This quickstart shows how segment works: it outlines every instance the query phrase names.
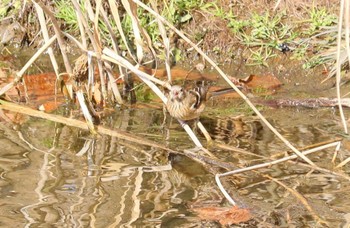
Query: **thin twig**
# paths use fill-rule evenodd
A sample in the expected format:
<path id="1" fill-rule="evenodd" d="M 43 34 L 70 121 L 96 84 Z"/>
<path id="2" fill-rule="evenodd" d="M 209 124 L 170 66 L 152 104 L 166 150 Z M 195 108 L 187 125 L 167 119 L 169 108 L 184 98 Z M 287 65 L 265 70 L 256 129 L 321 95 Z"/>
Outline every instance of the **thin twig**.
<path id="1" fill-rule="evenodd" d="M 164 24 L 157 18 L 156 20 L 157 20 L 159 31 L 163 41 L 165 52 L 165 65 L 167 74 L 168 82 L 170 82 L 172 81 L 171 72 L 171 66 L 170 53 L 171 55 L 170 46 L 170 39 L 168 38 Z M 151 4 L 154 10 L 158 13 L 157 8 L 157 1 L 151 1 Z"/>

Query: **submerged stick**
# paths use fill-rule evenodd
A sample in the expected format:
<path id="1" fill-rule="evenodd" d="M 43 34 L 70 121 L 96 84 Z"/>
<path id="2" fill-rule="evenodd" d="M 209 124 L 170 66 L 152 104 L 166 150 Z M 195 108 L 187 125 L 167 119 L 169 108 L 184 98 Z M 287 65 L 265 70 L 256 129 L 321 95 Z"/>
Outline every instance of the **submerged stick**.
<path id="1" fill-rule="evenodd" d="M 259 164 L 235 170 L 220 174 L 216 174 L 215 177 L 216 182 L 219 188 L 228 201 L 233 205 L 236 205 L 235 201 L 232 198 L 221 184 L 220 177 L 223 177 L 229 175 L 237 174 L 239 173 L 258 169 L 266 167 L 277 164 L 282 162 L 291 160 L 297 158 L 298 156 L 294 154 L 295 155 L 293 155 L 276 160 L 269 162 L 261 164 Z M 337 142 L 330 143 L 319 147 L 307 150 L 303 152 L 303 155 L 305 155 L 324 149 L 335 146 L 338 147 L 341 142 L 337 140 Z M 328 173 L 339 176 L 345 179 L 350 181 L 350 177 L 346 175 L 342 174 L 329 170 L 323 168 L 310 166 L 308 165 L 311 168 L 317 170 L 321 172 Z M 300 163 L 301 166 L 304 163 Z"/>
<path id="2" fill-rule="evenodd" d="M 86 130 L 90 130 L 85 121 L 82 121 L 74 119 L 67 118 L 60 116 L 46 113 L 16 104 L 2 100 L 0 98 L 0 109 L 3 109 L 23 114 L 35 117 L 41 118 L 60 123 L 70 126 L 80 128 Z M 115 129 L 109 129 L 99 125 L 96 129 L 98 133 L 116 137 L 125 140 L 140 144 L 157 148 L 176 153 L 178 152 L 172 150 L 171 149 L 141 137 L 136 136 L 132 134 L 119 130 Z"/>
<path id="3" fill-rule="evenodd" d="M 232 171 L 221 174 L 217 174 L 219 177 L 236 174 L 247 171 L 254 170 L 266 167 L 284 162 L 290 160 L 295 159 L 299 156 L 295 155 L 291 155 L 286 157 L 269 162 L 255 165 Z M 314 152 L 325 149 L 330 147 L 337 146 L 341 142 L 339 141 L 331 143 L 319 147 L 307 150 L 302 152 L 304 156 Z M 340 176 L 344 178 L 350 180 L 350 177 L 344 176 L 346 175 L 342 175 Z M 317 170 L 324 169 L 317 167 L 311 167 Z"/>
<path id="4" fill-rule="evenodd" d="M 330 107 L 335 107 L 339 105 L 338 101 L 339 101 L 338 99 L 334 98 L 309 98 L 305 99 L 281 99 L 265 100 L 261 100 L 254 103 L 257 103 L 274 107 L 303 107 L 309 108 Z M 350 99 L 348 98 L 341 98 L 340 102 L 343 107 L 350 107 Z"/>
<path id="5" fill-rule="evenodd" d="M 283 187 L 293 195 L 301 202 L 310 213 L 314 219 L 318 221 L 320 223 L 328 226 L 329 224 L 322 219 L 317 215 L 315 211 L 308 202 L 306 198 L 298 192 L 295 190 L 289 187 L 282 182 L 277 179 L 265 174 L 262 174 L 262 176 L 275 182 Z"/>

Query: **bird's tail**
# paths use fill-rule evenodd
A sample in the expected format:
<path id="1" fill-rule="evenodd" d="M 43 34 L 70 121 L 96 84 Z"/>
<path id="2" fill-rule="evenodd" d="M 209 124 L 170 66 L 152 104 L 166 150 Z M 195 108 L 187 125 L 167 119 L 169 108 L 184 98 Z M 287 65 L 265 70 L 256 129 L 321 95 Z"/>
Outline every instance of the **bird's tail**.
<path id="1" fill-rule="evenodd" d="M 210 92 L 211 97 L 218 96 L 230 93 L 234 93 L 235 91 L 234 89 L 230 87 L 231 88 L 225 88 L 217 90 Z M 240 88 L 242 87 L 238 86 L 239 89 L 242 89 Z"/>

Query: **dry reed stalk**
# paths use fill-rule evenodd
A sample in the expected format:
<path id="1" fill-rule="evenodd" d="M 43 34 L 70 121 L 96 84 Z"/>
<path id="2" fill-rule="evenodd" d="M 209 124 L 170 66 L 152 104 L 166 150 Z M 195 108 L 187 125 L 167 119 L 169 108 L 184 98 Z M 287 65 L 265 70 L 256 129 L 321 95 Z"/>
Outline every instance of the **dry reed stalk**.
<path id="1" fill-rule="evenodd" d="M 122 3 L 128 15 L 131 19 L 133 32 L 135 37 L 134 44 L 136 47 L 136 51 L 137 61 L 140 65 L 142 63 L 143 57 L 144 56 L 143 51 L 143 41 L 141 37 L 141 33 L 140 31 L 141 29 L 139 23 L 137 14 L 134 3 L 131 0 L 130 2 L 127 0 L 121 0 Z"/>
<path id="2" fill-rule="evenodd" d="M 119 104 L 123 104 L 124 102 L 117 87 L 116 80 L 115 81 L 113 76 L 112 69 L 112 68 L 110 64 L 106 62 L 104 62 L 106 68 L 105 69 L 107 72 L 109 80 L 114 96 Z M 101 7 L 100 10 L 104 21 L 109 32 L 109 34 L 111 38 L 112 44 L 114 51 L 118 53 L 120 56 L 120 50 L 119 50 L 117 38 L 114 33 L 112 29 L 112 27 L 109 21 L 105 11 L 103 7 Z M 122 77 L 127 74 L 126 71 L 126 69 L 120 65 L 118 65 L 119 72 Z"/>
<path id="3" fill-rule="evenodd" d="M 91 5 L 89 1 L 85 2 L 88 8 L 88 12 L 90 16 L 90 18 L 94 18 L 92 20 L 94 24 L 93 28 L 94 32 L 93 34 L 95 38 L 94 41 L 92 39 L 91 42 L 97 42 L 94 46 L 94 50 L 99 54 L 101 54 L 102 48 L 101 37 L 99 33 L 99 28 L 98 24 L 99 18 L 100 9 L 102 8 L 102 2 L 103 1 L 99 0 L 96 3 L 96 10 L 93 14 L 93 10 Z M 102 63 L 101 59 L 97 59 L 98 68 L 100 79 L 100 83 L 102 94 L 103 101 L 104 106 L 106 104 L 107 94 L 107 89 L 106 87 L 107 85 L 105 81 L 104 66 L 103 61 Z"/>
<path id="4" fill-rule="evenodd" d="M 49 40 L 49 36 L 48 31 L 46 25 L 47 24 L 45 18 L 44 13 L 40 6 L 36 3 L 34 2 L 35 9 L 36 9 L 40 25 L 42 34 L 45 42 L 48 42 Z M 48 47 L 47 51 L 49 55 L 52 65 L 53 68 L 56 75 L 55 88 L 55 95 L 57 95 L 57 83 L 60 79 L 60 75 L 59 73 L 58 66 L 52 47 Z M 56 97 L 58 96 L 55 96 L 55 100 L 56 102 Z"/>
<path id="5" fill-rule="evenodd" d="M 108 0 L 108 1 L 111 11 L 113 18 L 118 30 L 118 34 L 119 33 L 124 44 L 127 50 L 130 57 L 133 58 L 134 62 L 137 62 L 135 58 L 134 57 L 134 52 L 128 42 L 123 29 L 122 26 L 122 24 L 120 20 L 119 10 L 114 0 Z"/>
<path id="6" fill-rule="evenodd" d="M 340 168 L 344 166 L 348 163 L 350 162 L 350 157 L 347 158 L 336 166 L 336 168 Z"/>
<path id="7" fill-rule="evenodd" d="M 116 99 L 118 104 L 124 104 L 124 102 L 122 98 L 116 83 L 116 80 L 114 78 L 111 65 L 107 62 L 105 62 L 105 69 L 107 73 L 109 80 L 110 85 L 115 98 Z"/>
<path id="8" fill-rule="evenodd" d="M 40 25 L 42 34 L 45 42 L 48 42 L 49 40 L 49 36 L 48 31 L 46 25 L 47 24 L 45 18 L 43 11 L 40 6 L 36 3 L 34 2 L 35 9 L 36 9 Z M 52 47 L 48 47 L 47 51 L 49 55 L 53 68 L 57 78 L 57 80 L 59 80 L 59 76 L 58 65 L 55 56 L 54 56 Z"/>
<path id="9" fill-rule="evenodd" d="M 342 123 L 344 128 L 344 132 L 347 134 L 348 133 L 347 124 L 341 103 L 340 83 L 341 81 L 341 62 L 340 58 L 341 50 L 342 30 L 343 23 L 344 17 L 344 0 L 340 0 L 340 8 L 338 26 L 337 46 L 336 63 L 336 90 L 338 102 L 338 106 Z M 345 20 L 349 20 L 350 18 L 345 18 Z M 347 16 L 349 17 L 348 13 Z M 348 1 L 349 0 L 345 1 L 348 2 Z M 349 40 L 349 39 L 350 38 L 346 39 Z M 349 46 L 349 44 L 346 45 Z"/>
<path id="10" fill-rule="evenodd" d="M 38 0 L 32 0 L 40 6 L 45 13 L 50 19 L 52 23 L 54 30 L 55 33 L 57 37 L 57 41 L 59 45 L 63 60 L 65 65 L 66 71 L 70 76 L 72 73 L 73 72 L 66 52 L 65 43 L 62 37 L 60 28 L 56 19 L 52 12 L 44 5 L 44 3 Z"/>
<path id="11" fill-rule="evenodd" d="M 165 51 L 165 65 L 167 74 L 168 82 L 170 82 L 172 81 L 171 74 L 171 66 L 170 53 L 171 55 L 170 46 L 170 40 L 167 35 L 165 27 L 161 20 L 160 21 L 157 17 L 156 19 L 158 24 L 159 31 L 162 38 Z M 157 2 L 155 1 L 151 1 L 151 4 L 154 10 L 159 14 L 157 10 Z"/>
<path id="12" fill-rule="evenodd" d="M 38 0 L 34 0 L 42 9 L 50 19 L 53 25 L 54 30 L 57 37 L 57 40 L 59 45 L 63 60 L 65 65 L 66 71 L 69 75 L 73 75 L 73 71 L 69 62 L 65 47 L 65 45 L 62 36 L 62 32 L 59 27 L 58 23 L 52 12 L 44 5 L 44 3 Z M 75 92 L 78 98 L 79 102 L 79 103 L 83 112 L 83 114 L 92 133 L 93 131 L 94 133 L 94 126 L 92 120 L 91 115 L 88 111 L 88 109 L 83 99 L 81 98 L 84 98 L 83 91 L 79 90 Z M 68 90 L 70 93 L 71 98 L 73 98 L 72 90 L 68 88 Z M 74 5 L 74 1 L 77 4 L 75 0 L 72 0 L 72 1 Z"/>
<path id="13" fill-rule="evenodd" d="M 279 159 L 264 163 L 255 165 L 232 171 L 221 174 L 217 174 L 219 175 L 219 177 L 236 174 L 244 172 L 258 169 L 281 163 L 287 161 L 298 158 L 298 156 L 294 154 L 294 155 L 289 156 Z M 334 142 L 324 145 L 314 148 L 304 151 L 303 152 L 304 155 L 309 155 L 307 154 L 313 153 L 330 147 L 339 146 L 337 145 L 341 142 L 339 141 L 335 142 Z M 343 175 L 330 171 L 327 173 L 331 172 L 334 174 L 344 178 L 350 180 L 350 177 Z M 324 169 L 317 167 L 314 169 L 318 170 L 323 171 Z"/>

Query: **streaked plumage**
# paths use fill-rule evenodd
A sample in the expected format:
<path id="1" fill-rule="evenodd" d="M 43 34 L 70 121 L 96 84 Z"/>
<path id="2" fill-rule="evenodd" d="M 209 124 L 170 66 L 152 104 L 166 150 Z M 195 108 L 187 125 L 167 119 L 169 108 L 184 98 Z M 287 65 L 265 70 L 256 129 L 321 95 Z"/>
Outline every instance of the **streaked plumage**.
<path id="1" fill-rule="evenodd" d="M 196 87 L 195 89 L 187 91 L 181 86 L 176 85 L 172 86 L 168 96 L 168 100 L 166 106 L 171 116 L 178 119 L 183 121 L 192 120 L 198 118 L 200 114 L 205 108 L 205 103 L 207 99 L 207 90 L 203 87 Z"/>

